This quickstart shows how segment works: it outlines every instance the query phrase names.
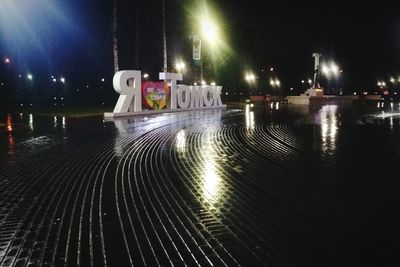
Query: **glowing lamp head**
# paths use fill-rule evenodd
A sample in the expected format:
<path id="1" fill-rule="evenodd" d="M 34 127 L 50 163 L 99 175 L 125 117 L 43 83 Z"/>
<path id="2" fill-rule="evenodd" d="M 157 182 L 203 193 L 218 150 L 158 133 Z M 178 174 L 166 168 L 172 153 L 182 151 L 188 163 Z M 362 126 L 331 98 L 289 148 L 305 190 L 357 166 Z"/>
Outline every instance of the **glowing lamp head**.
<path id="1" fill-rule="evenodd" d="M 214 22 L 207 16 L 206 16 L 202 18 L 201 23 L 201 28 L 202 34 L 205 38 L 207 40 L 210 42 L 211 42 L 217 39 L 218 34 L 217 33 L 217 28 Z"/>

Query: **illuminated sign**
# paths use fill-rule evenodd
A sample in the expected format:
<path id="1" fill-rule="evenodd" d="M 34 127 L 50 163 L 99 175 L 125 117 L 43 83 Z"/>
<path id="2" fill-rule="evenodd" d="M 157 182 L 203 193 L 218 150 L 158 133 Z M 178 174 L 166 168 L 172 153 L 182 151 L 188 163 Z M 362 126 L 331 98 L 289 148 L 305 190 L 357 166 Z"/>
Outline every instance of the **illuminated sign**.
<path id="1" fill-rule="evenodd" d="M 142 86 L 143 101 L 145 105 L 149 108 L 153 110 L 160 110 L 166 107 L 170 91 L 168 84 L 164 82 L 157 82 L 155 83 L 150 81 L 146 81 Z"/>
<path id="2" fill-rule="evenodd" d="M 160 73 L 159 78 L 166 82 L 152 82 L 148 81 L 142 84 L 141 77 L 141 72 L 136 70 L 129 70 L 127 71 L 120 71 L 115 74 L 113 80 L 113 85 L 116 92 L 120 94 L 113 113 L 105 113 L 105 117 L 109 117 L 138 114 L 143 112 L 142 104 L 144 103 L 147 108 L 151 110 L 184 110 L 225 107 L 222 103 L 221 98 L 221 94 L 222 86 L 211 85 L 191 86 L 176 83 L 182 79 L 182 74 L 174 73 Z"/>

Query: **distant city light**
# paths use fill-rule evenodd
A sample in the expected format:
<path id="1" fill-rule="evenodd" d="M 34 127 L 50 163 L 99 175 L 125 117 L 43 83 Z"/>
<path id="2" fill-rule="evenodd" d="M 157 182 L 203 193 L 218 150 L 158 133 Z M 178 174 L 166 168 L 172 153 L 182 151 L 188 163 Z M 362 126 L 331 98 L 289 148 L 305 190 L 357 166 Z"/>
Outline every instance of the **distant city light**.
<path id="1" fill-rule="evenodd" d="M 27 79 L 29 80 L 33 80 L 33 75 L 31 74 L 27 74 Z"/>
<path id="2" fill-rule="evenodd" d="M 106 80 L 103 78 L 102 77 L 101 82 L 104 82 Z"/>
<path id="3" fill-rule="evenodd" d="M 62 83 L 66 83 L 64 82 L 66 81 L 64 77 L 61 77 L 60 80 Z"/>
<path id="4" fill-rule="evenodd" d="M 148 73 L 144 73 L 143 76 L 144 79 L 148 79 L 149 75 Z"/>
<path id="5" fill-rule="evenodd" d="M 51 80 L 55 83 L 57 80 L 58 79 L 54 78 Z"/>
<path id="6" fill-rule="evenodd" d="M 10 64 L 11 62 L 11 61 L 7 56 L 4 60 L 5 65 L 6 64 Z"/>

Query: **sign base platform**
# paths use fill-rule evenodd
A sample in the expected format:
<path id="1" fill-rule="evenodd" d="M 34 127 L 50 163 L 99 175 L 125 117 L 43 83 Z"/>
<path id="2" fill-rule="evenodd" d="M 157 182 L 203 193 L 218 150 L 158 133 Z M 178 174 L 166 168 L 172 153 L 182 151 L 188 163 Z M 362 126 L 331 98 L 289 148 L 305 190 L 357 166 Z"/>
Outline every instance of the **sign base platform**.
<path id="1" fill-rule="evenodd" d="M 207 107 L 186 108 L 184 109 L 172 109 L 152 110 L 147 110 L 131 112 L 120 112 L 116 113 L 112 112 L 108 112 L 104 113 L 104 117 L 107 118 L 111 118 L 129 116 L 135 116 L 139 115 L 141 116 L 146 115 L 150 115 L 166 113 L 171 113 L 189 111 L 202 110 L 219 109 L 223 109 L 227 107 L 227 105 L 223 104 L 223 105 Z"/>

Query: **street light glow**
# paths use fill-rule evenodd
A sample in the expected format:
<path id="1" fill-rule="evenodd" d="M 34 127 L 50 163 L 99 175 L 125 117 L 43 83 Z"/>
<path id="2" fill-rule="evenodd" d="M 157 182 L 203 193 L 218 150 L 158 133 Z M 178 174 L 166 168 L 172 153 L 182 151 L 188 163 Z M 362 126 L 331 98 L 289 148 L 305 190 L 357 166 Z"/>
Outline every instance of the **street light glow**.
<path id="1" fill-rule="evenodd" d="M 10 64 L 11 62 L 11 61 L 7 56 L 4 60 L 5 65 L 6 64 Z"/>
<path id="2" fill-rule="evenodd" d="M 176 70 L 179 72 L 181 72 L 185 70 L 186 66 L 184 62 L 182 61 L 178 61 L 175 65 Z"/>
<path id="3" fill-rule="evenodd" d="M 28 75 L 27 73 L 27 79 L 29 80 L 33 80 L 33 75 L 29 73 Z"/>
<path id="4" fill-rule="evenodd" d="M 270 85 L 273 86 L 275 86 L 279 87 L 280 85 L 280 81 L 277 79 L 273 80 L 275 79 L 271 79 L 270 81 Z"/>
<path id="5" fill-rule="evenodd" d="M 322 72 L 329 78 L 331 75 L 332 74 L 335 76 L 339 74 L 339 67 L 333 62 L 331 62 L 329 66 L 325 64 L 322 65 Z"/>
<path id="6" fill-rule="evenodd" d="M 338 74 L 339 70 L 338 66 L 336 64 L 332 63 L 330 68 L 334 75 Z"/>
<path id="7" fill-rule="evenodd" d="M 254 82 L 256 78 L 256 77 L 253 73 L 249 72 L 250 73 L 246 73 L 245 76 L 245 80 L 250 83 L 250 82 Z"/>
<path id="8" fill-rule="evenodd" d="M 62 83 L 65 83 L 65 78 L 63 77 L 61 77 L 60 80 Z"/>
<path id="9" fill-rule="evenodd" d="M 202 34 L 205 38 L 205 39 L 211 43 L 215 41 L 217 38 L 218 34 L 218 30 L 216 24 L 212 21 L 208 15 L 205 15 L 201 20 L 201 28 Z"/>

